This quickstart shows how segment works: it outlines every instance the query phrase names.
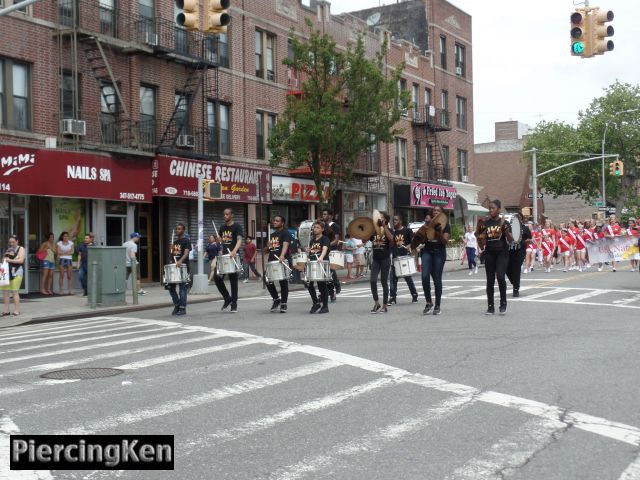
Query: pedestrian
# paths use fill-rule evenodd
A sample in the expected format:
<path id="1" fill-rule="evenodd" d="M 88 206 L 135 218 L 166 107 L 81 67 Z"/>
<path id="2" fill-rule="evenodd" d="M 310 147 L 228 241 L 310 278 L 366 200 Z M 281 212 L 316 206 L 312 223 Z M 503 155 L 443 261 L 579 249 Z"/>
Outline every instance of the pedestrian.
<path id="1" fill-rule="evenodd" d="M 366 265 L 365 254 L 365 246 L 363 240 L 358 238 L 354 238 L 355 248 L 356 277 L 364 277 L 364 270 Z"/>
<path id="2" fill-rule="evenodd" d="M 175 238 L 172 244 L 170 254 L 172 259 L 175 260 L 175 264 L 178 269 L 181 269 L 182 265 L 186 265 L 189 273 L 189 255 L 191 248 L 190 238 L 186 234 L 186 228 L 184 224 L 178 223 L 175 228 Z M 171 315 L 176 315 L 180 316 L 186 314 L 187 301 L 189 282 L 188 280 L 177 284 L 168 284 L 165 288 L 169 291 L 174 305 L 174 309 Z"/>
<path id="3" fill-rule="evenodd" d="M 288 266 L 289 247 L 291 243 L 291 236 L 289 232 L 285 227 L 285 218 L 281 215 L 275 215 L 272 221 L 273 231 L 270 236 L 268 244 L 265 249 L 268 254 L 268 262 L 276 261 Z M 279 281 L 281 293 L 279 297 L 274 281 L 267 282 L 267 289 L 272 297 L 273 303 L 270 310 L 273 314 L 279 311 L 281 313 L 287 313 L 287 306 L 289 286 L 288 284 L 289 272 L 284 266 L 285 278 Z"/>
<path id="4" fill-rule="evenodd" d="M 354 239 L 353 240 L 348 233 L 345 237 L 345 243 L 343 244 L 343 248 L 345 255 L 345 262 L 347 270 L 347 275 L 346 279 L 350 280 L 354 278 L 352 275 L 352 271 L 354 264 L 354 253 L 356 248 Z"/>
<path id="5" fill-rule="evenodd" d="M 390 216 L 384 212 L 380 212 L 384 219 L 378 219 L 376 227 L 376 233 L 371 239 L 373 246 L 373 255 L 370 278 L 370 284 L 374 305 L 371 311 L 372 314 L 387 313 L 387 306 L 389 302 L 389 273 L 391 265 L 391 249 L 394 239 L 394 235 L 389 226 Z M 377 280 L 380 275 L 383 292 L 383 301 L 381 306 L 379 299 L 377 285 Z"/>
<path id="6" fill-rule="evenodd" d="M 428 315 L 433 310 L 433 315 L 440 315 L 441 311 L 441 300 L 443 287 L 442 282 L 442 278 L 446 257 L 446 246 L 451 234 L 450 224 L 447 221 L 447 225 L 443 229 L 440 225 L 436 225 L 434 229 L 435 235 L 434 240 L 424 239 L 423 246 L 421 253 L 422 275 L 422 283 L 426 304 L 423 310 L 423 315 Z M 438 214 L 444 212 L 440 207 L 434 207 L 425 217 L 425 223 L 430 224 L 433 218 Z M 431 279 L 433 279 L 435 294 L 435 306 L 431 295 Z"/>
<path id="7" fill-rule="evenodd" d="M 54 239 L 55 237 L 53 232 L 49 232 L 43 242 L 40 246 L 36 254 L 38 259 L 42 262 L 41 264 L 42 272 L 40 284 L 40 293 L 44 295 L 53 295 L 52 285 L 53 283 L 53 278 L 55 267 L 55 250 Z"/>
<path id="8" fill-rule="evenodd" d="M 569 232 L 569 228 L 565 227 L 561 229 L 561 235 L 558 242 L 559 252 L 562 258 L 563 264 L 563 272 L 567 272 L 571 266 L 571 257 L 573 256 L 574 238 Z"/>
<path id="9" fill-rule="evenodd" d="M 468 225 L 466 231 L 464 235 L 463 240 L 465 247 L 467 259 L 468 261 L 469 275 L 476 274 L 478 273 L 478 268 L 476 260 L 477 253 L 478 247 L 478 243 L 472 225 Z"/>
<path id="10" fill-rule="evenodd" d="M 208 279 L 210 285 L 211 284 L 216 271 L 217 262 L 217 258 L 219 254 L 220 249 L 217 237 L 214 235 L 210 235 L 208 241 L 205 251 L 205 258 L 209 259 L 210 265 L 210 271 Z"/>
<path id="11" fill-rule="evenodd" d="M 253 241 L 253 237 L 247 235 L 246 239 L 243 256 L 244 264 L 244 277 L 243 283 L 248 283 L 250 278 L 250 272 L 253 272 L 257 279 L 262 278 L 256 267 L 257 251 L 257 247 Z"/>
<path id="12" fill-rule="evenodd" d="M 78 258 L 77 262 L 78 276 L 83 289 L 83 296 L 88 296 L 88 290 L 87 286 L 88 282 L 88 247 L 94 245 L 92 235 L 88 232 L 84 237 L 83 243 L 78 246 Z"/>
<path id="13" fill-rule="evenodd" d="M 306 249 L 308 253 L 310 261 L 315 261 L 322 262 L 329 257 L 330 238 L 324 234 L 325 230 L 325 225 L 321 220 L 316 220 L 312 227 L 312 233 L 309 245 Z M 329 313 L 328 304 L 328 284 L 331 281 L 317 281 L 319 294 L 319 298 L 312 280 L 306 285 L 313 303 L 312 307 L 309 313 L 312 314 L 318 313 L 323 314 Z"/>
<path id="14" fill-rule="evenodd" d="M 139 265 L 137 258 L 138 249 L 138 245 L 141 235 L 134 231 L 130 236 L 130 240 L 122 244 L 126 249 L 126 270 L 127 274 L 126 279 L 129 280 L 134 268 L 136 269 L 135 280 L 133 285 L 132 283 L 132 289 L 138 289 L 138 295 L 144 295 L 147 293 L 141 287 Z"/>
<path id="15" fill-rule="evenodd" d="M 228 208 L 224 210 L 224 218 L 225 224 L 219 231 L 223 256 L 227 254 L 235 261 L 242 244 L 243 231 L 239 224 L 234 223 L 234 215 L 232 209 Z M 238 280 L 239 272 L 228 274 L 230 285 L 231 295 L 224 284 L 224 275 L 215 275 L 214 280 L 219 291 L 223 297 L 224 301 L 221 311 L 226 311 L 230 308 L 230 313 L 237 313 L 238 291 Z M 254 247 L 254 253 L 252 256 L 255 269 L 255 244 Z M 252 243 L 248 241 L 247 244 Z"/>
<path id="16" fill-rule="evenodd" d="M 403 226 L 402 215 L 394 215 L 393 220 L 393 236 L 392 257 L 393 259 L 404 256 L 408 256 L 411 254 L 410 247 L 413 233 L 410 228 Z M 397 285 L 399 279 L 392 263 L 390 268 L 391 272 L 391 278 L 390 295 L 388 305 L 390 306 L 397 303 Z M 412 303 L 418 303 L 418 295 L 413 278 L 409 275 L 403 277 L 409 289 L 412 299 Z M 413 257 L 409 257 L 411 262 L 415 261 Z"/>
<path id="17" fill-rule="evenodd" d="M 17 317 L 20 313 L 20 299 L 19 292 L 24 274 L 23 266 L 25 257 L 25 249 L 19 245 L 17 236 L 13 235 L 9 237 L 9 248 L 5 251 L 4 260 L 9 264 L 9 277 L 10 281 L 9 285 L 0 287 L 3 292 L 4 309 L 2 315 L 5 316 L 11 315 L 10 308 L 10 294 L 14 302 L 14 310 L 13 315 Z"/>
<path id="18" fill-rule="evenodd" d="M 490 202 L 489 207 L 489 217 L 484 221 L 486 245 L 484 249 L 486 280 L 487 278 L 486 290 L 488 305 L 485 315 L 491 315 L 495 314 L 494 300 L 494 291 L 496 279 L 498 283 L 500 295 L 500 300 L 499 313 L 502 315 L 506 314 L 507 304 L 506 282 L 505 277 L 509 258 L 508 245 L 513 239 L 509 222 L 500 217 L 501 202 L 497 199 Z"/>
<path id="19" fill-rule="evenodd" d="M 338 224 L 334 220 L 334 212 L 330 209 L 324 209 L 322 213 L 322 219 L 324 223 L 326 233 L 330 240 L 330 244 L 329 251 L 340 251 L 341 230 Z M 331 281 L 326 283 L 331 302 L 336 302 L 336 294 L 340 294 L 341 290 L 341 286 L 335 269 L 331 269 Z"/>
<path id="20" fill-rule="evenodd" d="M 72 283 L 73 265 L 72 261 L 74 250 L 74 242 L 69 239 L 69 233 L 65 231 L 60 234 L 57 244 L 56 242 L 56 251 L 59 261 L 60 274 L 59 275 L 59 294 L 64 296 L 64 278 L 66 272 L 68 291 L 67 295 L 72 295 Z"/>
<path id="21" fill-rule="evenodd" d="M 513 216 L 517 216 L 522 225 L 520 241 L 509 246 L 509 256 L 506 274 L 512 286 L 513 290 L 512 296 L 515 298 L 519 297 L 519 293 L 521 282 L 521 273 L 527 273 L 528 269 L 525 263 L 524 270 L 522 269 L 526 256 L 530 250 L 529 247 L 534 242 L 533 237 L 533 233 L 530 229 L 533 223 L 524 224 L 522 217 L 518 212 Z"/>

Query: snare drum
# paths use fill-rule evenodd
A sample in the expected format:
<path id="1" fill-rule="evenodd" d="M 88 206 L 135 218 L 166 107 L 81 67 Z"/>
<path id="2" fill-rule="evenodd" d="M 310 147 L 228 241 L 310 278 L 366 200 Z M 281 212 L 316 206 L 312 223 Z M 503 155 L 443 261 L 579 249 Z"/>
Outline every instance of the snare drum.
<path id="1" fill-rule="evenodd" d="M 187 283 L 189 279 L 187 265 L 182 264 L 179 269 L 176 264 L 169 264 L 164 266 L 164 271 L 163 282 L 165 285 Z"/>
<path id="2" fill-rule="evenodd" d="M 401 256 L 393 259 L 393 265 L 395 273 L 397 277 L 405 277 L 410 276 L 417 272 L 416 264 L 415 259 L 411 256 Z"/>
<path id="3" fill-rule="evenodd" d="M 239 269 L 239 267 L 236 259 L 231 257 L 229 253 L 218 257 L 217 268 L 218 274 L 221 275 L 237 273 Z"/>
<path id="4" fill-rule="evenodd" d="M 306 265 L 305 269 L 306 277 L 309 282 L 324 282 L 331 281 L 331 275 L 329 263 L 328 261 L 309 261 Z"/>
<path id="5" fill-rule="evenodd" d="M 344 253 L 340 251 L 330 251 L 329 254 L 329 260 L 331 269 L 336 270 L 345 269 L 344 265 L 345 261 L 344 257 Z"/>
<path id="6" fill-rule="evenodd" d="M 292 260 L 294 268 L 299 271 L 303 271 L 305 270 L 305 266 L 308 260 L 308 254 L 305 252 L 300 252 L 293 255 L 292 256 Z"/>
<path id="7" fill-rule="evenodd" d="M 289 279 L 284 265 L 279 261 L 270 261 L 265 266 L 265 275 L 267 282 L 271 283 L 282 280 Z"/>

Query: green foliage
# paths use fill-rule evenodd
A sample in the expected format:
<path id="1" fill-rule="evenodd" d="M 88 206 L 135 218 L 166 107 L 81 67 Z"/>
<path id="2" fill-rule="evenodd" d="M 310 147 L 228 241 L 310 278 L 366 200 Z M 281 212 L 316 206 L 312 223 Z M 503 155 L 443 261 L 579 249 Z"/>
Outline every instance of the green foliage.
<path id="1" fill-rule="evenodd" d="M 605 171 L 607 201 L 615 204 L 619 212 L 625 207 L 634 209 L 640 205 L 636 194 L 635 185 L 638 175 L 637 159 L 640 155 L 640 85 L 632 85 L 617 82 L 605 89 L 603 96 L 594 99 L 586 110 L 579 112 L 579 120 L 576 127 L 562 122 L 541 122 L 527 140 L 525 150 L 533 148 L 548 152 L 581 152 L 583 158 L 600 155 L 602 146 L 602 140 L 606 130 L 605 154 L 619 154 L 624 164 L 624 177 L 618 178 L 609 175 L 609 160 L 605 160 Z M 578 194 L 587 201 L 597 200 L 601 197 L 602 165 L 600 161 L 592 161 L 567 168 L 540 178 L 539 186 L 555 196 L 567 194 Z M 557 155 L 538 152 L 538 173 L 582 158 L 574 155 Z M 633 112 L 619 113 L 634 109 L 638 110 Z"/>
<path id="2" fill-rule="evenodd" d="M 394 128 L 402 110 L 409 107 L 409 92 L 400 93 L 397 86 L 403 67 L 395 70 L 386 78 L 384 71 L 384 54 L 388 45 L 383 45 L 381 51 L 372 59 L 367 58 L 363 39 L 360 35 L 355 45 L 349 44 L 346 50 L 339 50 L 334 39 L 329 35 L 312 29 L 312 23 L 307 19 L 307 26 L 310 31 L 308 40 L 302 41 L 291 31 L 290 36 L 293 58 L 285 59 L 283 63 L 289 68 L 301 73 L 304 79 L 301 86 L 303 96 L 290 96 L 285 110 L 274 128 L 268 143 L 272 156 L 270 162 L 272 166 L 286 165 L 294 169 L 305 165 L 310 168 L 318 192 L 323 192 L 322 183 L 329 182 L 328 198 L 321 197 L 320 202 L 322 206 L 332 198 L 337 179 L 348 183 L 360 155 L 377 142 L 391 143 L 399 131 Z"/>
<path id="3" fill-rule="evenodd" d="M 450 227 L 451 228 L 450 241 L 457 244 L 461 243 L 464 236 L 464 227 L 463 225 L 455 224 L 451 224 Z"/>

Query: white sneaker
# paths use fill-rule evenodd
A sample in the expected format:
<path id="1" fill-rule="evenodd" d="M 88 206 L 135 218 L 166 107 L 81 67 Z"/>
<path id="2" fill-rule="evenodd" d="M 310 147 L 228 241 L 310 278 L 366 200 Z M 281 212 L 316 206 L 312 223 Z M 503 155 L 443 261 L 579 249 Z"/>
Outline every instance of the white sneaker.
<path id="1" fill-rule="evenodd" d="M 635 272 L 636 271 L 634 267 L 633 269 L 632 267 L 631 272 Z"/>
<path id="2" fill-rule="evenodd" d="M 248 283 L 249 281 L 250 280 L 247 279 L 243 280 L 243 283 Z"/>
<path id="3" fill-rule="evenodd" d="M 473 275 L 473 271 L 471 269 L 468 274 L 469 276 Z"/>
<path id="4" fill-rule="evenodd" d="M 604 268 L 600 267 L 598 268 L 598 272 L 602 272 L 602 269 Z"/>
<path id="5" fill-rule="evenodd" d="M 521 273 L 525 274 L 529 273 L 528 270 L 529 269 L 526 269 Z"/>
<path id="6" fill-rule="evenodd" d="M 566 274 L 567 270 L 566 267 L 565 269 L 564 267 L 563 272 L 565 272 Z"/>
<path id="7" fill-rule="evenodd" d="M 580 266 L 578 269 L 579 272 L 582 272 L 583 270 Z"/>
<path id="8" fill-rule="evenodd" d="M 586 266 L 586 268 L 591 268 L 591 264 L 589 263 L 587 263 Z"/>
<path id="9" fill-rule="evenodd" d="M 138 295 L 145 295 L 147 292 L 141 289 L 140 291 L 139 289 Z"/>
<path id="10" fill-rule="evenodd" d="M 474 270 L 474 274 L 478 274 L 478 267 L 476 266 Z"/>

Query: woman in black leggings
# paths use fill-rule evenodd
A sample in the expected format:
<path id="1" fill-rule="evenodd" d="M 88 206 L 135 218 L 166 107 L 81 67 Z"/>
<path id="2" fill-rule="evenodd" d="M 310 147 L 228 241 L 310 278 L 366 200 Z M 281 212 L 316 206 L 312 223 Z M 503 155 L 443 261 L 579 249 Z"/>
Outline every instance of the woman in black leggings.
<path id="1" fill-rule="evenodd" d="M 487 244 L 484 249 L 485 267 L 487 282 L 486 289 L 488 304 L 488 308 L 485 314 L 490 315 L 495 314 L 494 300 L 494 289 L 496 277 L 497 278 L 500 294 L 500 302 L 499 313 L 502 315 L 506 314 L 507 304 L 507 289 L 505 277 L 509 259 L 508 242 L 512 242 L 511 225 L 500 217 L 501 203 L 499 200 L 493 200 L 489 206 L 489 211 L 490 215 L 484 222 L 484 231 L 479 236 Z"/>
<path id="2" fill-rule="evenodd" d="M 373 299 L 375 303 L 371 311 L 372 314 L 381 313 L 387 313 L 387 308 L 389 289 L 389 275 L 391 264 L 391 259 L 390 255 L 393 242 L 393 234 L 389 228 L 389 224 L 390 216 L 383 212 L 384 220 L 379 219 L 376 228 L 377 234 L 370 238 L 373 245 L 373 256 L 372 260 L 370 282 Z M 377 283 L 378 276 L 380 273 L 383 290 L 383 302 L 382 307 L 379 301 Z"/>

